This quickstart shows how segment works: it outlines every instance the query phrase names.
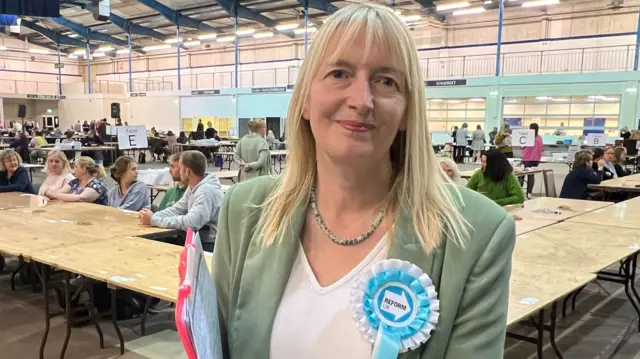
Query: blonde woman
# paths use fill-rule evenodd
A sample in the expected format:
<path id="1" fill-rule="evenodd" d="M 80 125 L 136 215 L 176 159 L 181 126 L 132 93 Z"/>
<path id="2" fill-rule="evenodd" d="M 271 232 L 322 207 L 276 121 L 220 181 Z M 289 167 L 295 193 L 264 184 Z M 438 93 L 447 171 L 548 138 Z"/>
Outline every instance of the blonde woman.
<path id="1" fill-rule="evenodd" d="M 96 164 L 92 158 L 83 156 L 74 162 L 74 174 L 75 178 L 65 185 L 61 190 L 57 191 L 50 189 L 45 191 L 44 195 L 52 199 L 58 199 L 67 202 L 85 202 L 103 205 L 107 205 L 107 197 L 108 189 L 103 180 L 106 174 L 102 165 Z"/>
<path id="2" fill-rule="evenodd" d="M 69 162 L 65 154 L 61 151 L 57 150 L 53 150 L 48 153 L 46 166 L 43 171 L 47 176 L 41 185 L 38 194 L 44 196 L 46 190 L 59 191 L 74 178 L 72 174 Z"/>
<path id="3" fill-rule="evenodd" d="M 450 158 L 446 157 L 440 157 L 439 162 L 442 169 L 448 178 L 453 182 L 457 184 L 463 185 L 465 184 L 461 178 L 461 174 L 456 163 Z"/>
<path id="4" fill-rule="evenodd" d="M 513 153 L 512 140 L 510 132 L 510 124 L 504 123 L 501 130 L 498 134 L 495 139 L 495 143 L 498 149 L 508 158 L 513 158 Z"/>
<path id="5" fill-rule="evenodd" d="M 354 4 L 341 9 L 331 16 L 318 32 L 302 66 L 291 98 L 286 127 L 287 146 L 291 152 L 287 169 L 281 177 L 266 176 L 231 187 L 222 206 L 213 260 L 221 323 L 229 358 L 275 359 L 290 358 L 371 358 L 372 346 L 354 320 L 352 308 L 363 310 L 362 305 L 352 305 L 352 291 L 370 272 L 384 263 L 398 265 L 388 257 L 412 263 L 432 279 L 435 291 L 439 292 L 439 319 L 427 342 L 426 336 L 401 357 L 405 359 L 441 359 L 502 358 L 504 349 L 511 257 L 515 239 L 514 220 L 488 198 L 445 182 L 428 138 L 423 80 L 417 52 L 408 28 L 391 9 L 373 4 Z"/>
<path id="6" fill-rule="evenodd" d="M 271 174 L 271 158 L 268 144 L 264 137 L 266 133 L 266 123 L 264 119 L 252 119 L 249 124 L 250 133 L 246 134 L 237 144 L 235 150 L 234 159 L 240 168 L 238 178 L 240 182 L 252 178 Z"/>

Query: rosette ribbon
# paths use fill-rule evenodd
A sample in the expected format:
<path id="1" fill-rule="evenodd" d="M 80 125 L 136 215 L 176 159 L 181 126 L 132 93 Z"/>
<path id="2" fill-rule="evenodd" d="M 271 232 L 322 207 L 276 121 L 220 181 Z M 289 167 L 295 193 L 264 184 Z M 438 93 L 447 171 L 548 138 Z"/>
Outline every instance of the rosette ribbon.
<path id="1" fill-rule="evenodd" d="M 351 306 L 357 326 L 367 340 L 373 344 L 372 359 L 396 359 L 399 354 L 412 350 L 427 342 L 438 321 L 439 313 L 439 302 L 435 288 L 430 278 L 417 266 L 409 262 L 396 259 L 388 259 L 376 264 L 359 278 L 355 287 L 352 291 Z"/>

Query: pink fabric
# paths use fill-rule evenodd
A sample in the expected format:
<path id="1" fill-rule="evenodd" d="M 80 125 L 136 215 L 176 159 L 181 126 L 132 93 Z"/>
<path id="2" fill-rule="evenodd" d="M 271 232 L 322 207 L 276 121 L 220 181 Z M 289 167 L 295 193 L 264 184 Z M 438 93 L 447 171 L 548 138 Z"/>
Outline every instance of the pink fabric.
<path id="1" fill-rule="evenodd" d="M 69 182 L 74 179 L 74 176 L 70 174 L 64 174 L 60 175 L 50 175 L 46 177 L 46 178 L 40 187 L 38 194 L 42 196 L 49 188 L 53 191 L 59 191 Z"/>
<path id="2" fill-rule="evenodd" d="M 536 136 L 535 141 L 535 145 L 531 147 L 523 147 L 522 161 L 540 161 L 544 148 L 543 141 L 541 136 Z"/>

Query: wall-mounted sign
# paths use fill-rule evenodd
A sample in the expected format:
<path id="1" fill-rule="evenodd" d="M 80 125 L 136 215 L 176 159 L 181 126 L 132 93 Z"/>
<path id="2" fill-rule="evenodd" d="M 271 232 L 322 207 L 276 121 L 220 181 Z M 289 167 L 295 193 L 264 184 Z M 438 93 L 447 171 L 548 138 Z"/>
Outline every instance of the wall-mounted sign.
<path id="1" fill-rule="evenodd" d="M 454 80 L 435 80 L 425 81 L 427 87 L 435 87 L 454 86 L 464 86 L 468 83 L 466 79 L 456 79 Z"/>
<path id="2" fill-rule="evenodd" d="M 64 67 L 64 63 L 55 63 L 54 66 L 55 69 L 63 69 Z"/>
<path id="3" fill-rule="evenodd" d="M 216 89 L 213 89 L 209 90 L 195 90 L 190 93 L 193 95 L 215 95 L 220 94 L 220 90 Z"/>
<path id="4" fill-rule="evenodd" d="M 29 99 L 33 99 L 52 100 L 59 100 L 61 97 L 58 95 L 46 95 L 32 94 L 28 94 L 25 96 Z"/>
<path id="5" fill-rule="evenodd" d="M 512 132 L 512 142 L 513 146 L 518 147 L 531 147 L 535 145 L 535 131 L 531 129 L 514 129 Z"/>
<path id="6" fill-rule="evenodd" d="M 288 87 L 263 87 L 259 88 L 252 88 L 252 93 L 265 93 L 282 92 L 286 92 L 287 88 Z"/>
<path id="7" fill-rule="evenodd" d="M 143 92 L 139 92 L 141 93 L 130 93 L 130 97 L 146 97 L 147 94 Z"/>
<path id="8" fill-rule="evenodd" d="M 607 139 L 607 135 L 603 133 L 588 133 L 586 137 L 586 144 L 589 146 L 600 147 L 604 147 L 606 144 Z"/>

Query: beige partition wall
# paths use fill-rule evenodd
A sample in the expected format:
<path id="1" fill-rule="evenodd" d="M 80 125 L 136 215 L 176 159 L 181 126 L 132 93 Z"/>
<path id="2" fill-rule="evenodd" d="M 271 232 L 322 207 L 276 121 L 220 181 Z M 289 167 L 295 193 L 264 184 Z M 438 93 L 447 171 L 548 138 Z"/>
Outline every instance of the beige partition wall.
<path id="1" fill-rule="evenodd" d="M 127 105 L 131 114 L 129 125 L 144 125 L 149 129 L 153 126 L 159 131 L 167 131 L 171 130 L 175 133 L 179 132 L 180 128 L 179 120 L 180 108 L 179 100 L 178 96 L 153 97 L 134 97 L 127 100 L 131 103 Z"/>

